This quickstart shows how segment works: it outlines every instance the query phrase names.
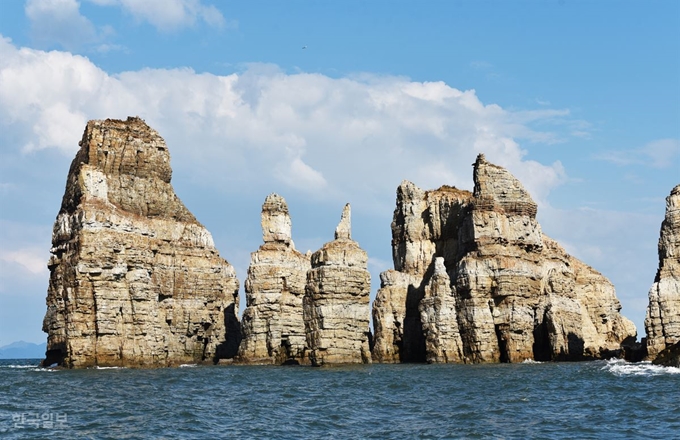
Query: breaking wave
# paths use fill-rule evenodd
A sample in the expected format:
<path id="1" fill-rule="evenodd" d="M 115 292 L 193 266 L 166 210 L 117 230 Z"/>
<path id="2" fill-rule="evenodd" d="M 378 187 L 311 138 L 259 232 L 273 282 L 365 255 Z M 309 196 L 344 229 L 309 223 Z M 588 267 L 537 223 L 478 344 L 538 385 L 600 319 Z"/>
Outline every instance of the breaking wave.
<path id="1" fill-rule="evenodd" d="M 680 374 L 680 368 L 655 365 L 650 362 L 631 363 L 620 359 L 608 360 L 604 366 L 600 369 L 612 373 L 617 376 L 655 376 L 673 374 Z"/>

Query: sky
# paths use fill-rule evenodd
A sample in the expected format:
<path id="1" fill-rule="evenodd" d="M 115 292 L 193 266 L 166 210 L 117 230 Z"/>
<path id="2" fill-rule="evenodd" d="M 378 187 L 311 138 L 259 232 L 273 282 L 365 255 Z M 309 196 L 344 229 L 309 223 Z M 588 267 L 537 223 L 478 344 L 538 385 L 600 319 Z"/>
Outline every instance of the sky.
<path id="1" fill-rule="evenodd" d="M 658 266 L 657 243 L 667 195 L 680 181 L 680 1 L 597 1 L 324 1 L 96 0 L 9 0 L 0 2 L 0 346 L 16 341 L 45 342 L 41 327 L 49 275 L 47 268 L 52 226 L 60 206 L 68 170 L 88 119 L 141 117 L 164 137 L 171 153 L 174 191 L 212 234 L 220 254 L 235 266 L 242 287 L 251 254 L 261 245 L 260 212 L 265 196 L 275 191 L 287 199 L 293 223 L 293 238 L 300 251 L 315 250 L 331 239 L 345 202 L 352 204 L 352 236 L 368 253 L 374 298 L 381 271 L 391 268 L 390 228 L 398 184 L 405 178 L 428 190 L 445 184 L 472 190 L 472 163 L 479 152 L 516 175 L 536 200 L 542 231 L 614 282 L 624 315 L 633 320 L 643 337 L 647 294 Z"/>

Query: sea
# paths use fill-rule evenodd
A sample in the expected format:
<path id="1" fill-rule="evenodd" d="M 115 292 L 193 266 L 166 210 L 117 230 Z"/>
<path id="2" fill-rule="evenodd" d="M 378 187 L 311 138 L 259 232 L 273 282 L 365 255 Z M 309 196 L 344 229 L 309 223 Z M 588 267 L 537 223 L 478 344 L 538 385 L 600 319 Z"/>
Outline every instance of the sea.
<path id="1" fill-rule="evenodd" d="M 0 365 L 0 439 L 352 439 L 680 439 L 680 369 L 618 360 L 571 363 L 537 363 L 474 365 L 381 364 L 314 368 L 299 366 L 206 366 L 186 365 L 176 368 L 152 369 L 103 368 L 80 370 L 37 369 L 38 360 L 1 360 Z"/>

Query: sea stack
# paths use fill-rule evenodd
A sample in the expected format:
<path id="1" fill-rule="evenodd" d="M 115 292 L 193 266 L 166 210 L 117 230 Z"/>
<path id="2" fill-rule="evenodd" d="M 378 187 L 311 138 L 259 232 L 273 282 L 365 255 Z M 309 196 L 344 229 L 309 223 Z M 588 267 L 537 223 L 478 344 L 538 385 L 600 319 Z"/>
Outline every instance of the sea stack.
<path id="1" fill-rule="evenodd" d="M 656 358 L 662 351 L 680 342 L 680 185 L 676 185 L 672 190 L 666 201 L 665 217 L 662 223 L 658 245 L 659 265 L 654 282 L 649 292 L 649 303 L 646 314 L 645 325 L 647 336 L 647 355 L 652 359 Z M 675 351 L 676 364 L 680 348 L 676 346 Z"/>
<path id="2" fill-rule="evenodd" d="M 350 206 L 348 203 L 344 208 L 340 222 L 335 230 L 335 240 L 327 243 L 311 257 L 311 269 L 308 273 L 304 301 L 304 319 L 308 346 L 311 350 L 310 358 L 313 365 L 318 366 L 329 364 L 360 363 L 370 363 L 371 359 L 369 344 L 369 309 L 370 275 L 367 269 L 367 254 L 351 237 L 351 215 Z"/>
<path id="3" fill-rule="evenodd" d="M 291 235 L 291 221 L 287 204 L 283 197 L 272 193 L 266 198 L 262 208 L 261 221 L 264 244 L 255 252 L 251 253 L 251 260 L 245 285 L 247 307 L 244 312 L 242 320 L 242 341 L 236 361 L 241 363 L 262 364 L 310 364 L 306 341 L 305 328 L 303 318 L 303 302 L 307 273 L 310 268 L 310 256 L 302 254 L 296 250 Z"/>
<path id="4" fill-rule="evenodd" d="M 45 365 L 57 364 L 71 368 L 99 366 L 135 366 L 156 367 L 209 361 L 234 356 L 239 345 L 240 331 L 236 315 L 238 308 L 238 282 L 233 267 L 218 254 L 211 235 L 187 209 L 175 194 L 171 184 L 170 156 L 163 138 L 140 118 L 130 117 L 125 121 L 108 119 L 90 121 L 87 125 L 78 152 L 71 165 L 60 210 L 54 225 L 51 254 L 49 262 L 50 277 L 43 329 L 48 335 Z"/>
<path id="5" fill-rule="evenodd" d="M 490 163 L 480 153 L 473 168 L 474 193 L 447 186 L 425 192 L 406 180 L 397 188 L 397 203 L 392 224 L 392 241 L 394 269 L 381 274 L 381 286 L 373 306 L 375 338 L 373 359 L 380 362 L 520 362 L 527 359 L 542 360 L 571 360 L 594 359 L 621 354 L 621 343 L 636 338 L 634 324 L 619 313 L 621 307 L 611 283 L 597 271 L 569 255 L 553 240 L 544 235 L 536 219 L 537 206 L 520 182 L 505 169 Z"/>

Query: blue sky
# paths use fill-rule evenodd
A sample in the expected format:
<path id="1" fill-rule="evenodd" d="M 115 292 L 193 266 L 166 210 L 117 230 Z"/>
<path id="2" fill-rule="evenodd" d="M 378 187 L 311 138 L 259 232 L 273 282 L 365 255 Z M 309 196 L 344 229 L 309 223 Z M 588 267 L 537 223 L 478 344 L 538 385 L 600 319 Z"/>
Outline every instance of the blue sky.
<path id="1" fill-rule="evenodd" d="M 175 192 L 212 233 L 221 255 L 234 265 L 242 283 L 251 253 L 261 244 L 260 207 L 266 195 L 274 191 L 286 197 L 292 213 L 294 243 L 304 252 L 330 240 L 345 202 L 353 206 L 353 237 L 368 251 L 375 294 L 379 272 L 391 267 L 390 225 L 397 184 L 405 178 L 426 189 L 446 184 L 472 189 L 471 163 L 479 152 L 513 172 L 537 199 L 542 230 L 614 282 L 626 316 L 634 321 L 642 337 L 647 294 L 657 267 L 656 247 L 667 194 L 680 180 L 680 2 L 671 1 L 511 1 L 507 2 L 303 1 L 212 2 L 207 0 L 73 0 L 11 1 L 0 2 L 0 346 L 18 340 L 44 342 L 41 323 L 45 308 L 51 228 L 59 208 L 67 172 L 87 119 L 139 115 L 163 135 L 171 151 Z"/>

